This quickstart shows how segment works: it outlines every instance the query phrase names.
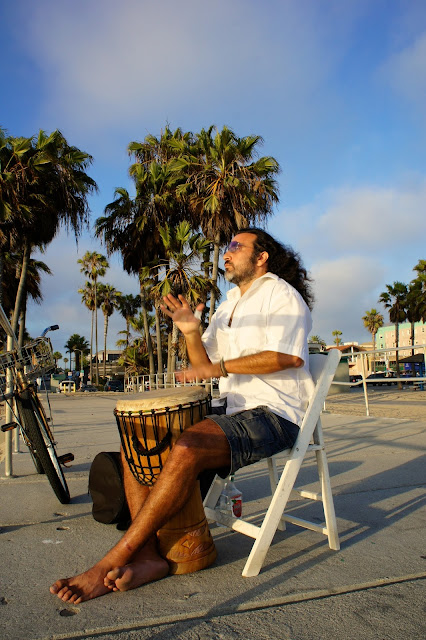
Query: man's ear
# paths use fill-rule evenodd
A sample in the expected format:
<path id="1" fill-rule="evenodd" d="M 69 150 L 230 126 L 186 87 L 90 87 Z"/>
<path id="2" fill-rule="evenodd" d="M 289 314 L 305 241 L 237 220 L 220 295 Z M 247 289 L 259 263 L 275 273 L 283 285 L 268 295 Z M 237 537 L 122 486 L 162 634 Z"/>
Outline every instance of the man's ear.
<path id="1" fill-rule="evenodd" d="M 259 254 L 258 261 L 258 266 L 263 266 L 268 261 L 269 257 L 269 256 L 268 252 L 264 251 L 263 251 Z"/>

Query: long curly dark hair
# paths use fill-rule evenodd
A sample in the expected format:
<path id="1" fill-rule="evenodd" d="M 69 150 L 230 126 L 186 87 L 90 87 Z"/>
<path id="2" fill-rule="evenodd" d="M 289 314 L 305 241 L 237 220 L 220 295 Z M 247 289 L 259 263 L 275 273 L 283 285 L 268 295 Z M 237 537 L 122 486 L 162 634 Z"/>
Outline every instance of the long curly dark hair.
<path id="1" fill-rule="evenodd" d="M 313 308 L 314 298 L 310 285 L 311 279 L 303 265 L 299 254 L 290 247 L 279 242 L 264 230 L 254 227 L 238 229 L 238 233 L 250 233 L 256 236 L 254 247 L 255 251 L 259 253 L 266 251 L 269 255 L 267 264 L 268 270 L 283 279 L 295 288 L 300 293 L 310 310 Z"/>

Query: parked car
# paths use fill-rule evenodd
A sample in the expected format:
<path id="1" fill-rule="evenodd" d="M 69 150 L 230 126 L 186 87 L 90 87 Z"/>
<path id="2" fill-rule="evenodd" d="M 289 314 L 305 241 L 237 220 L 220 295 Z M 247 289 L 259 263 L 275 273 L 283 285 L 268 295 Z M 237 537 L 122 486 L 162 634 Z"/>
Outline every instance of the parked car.
<path id="1" fill-rule="evenodd" d="M 91 384 L 83 384 L 79 389 L 79 391 L 84 392 L 95 392 L 98 390 L 96 386 Z"/>
<path id="2" fill-rule="evenodd" d="M 366 379 L 367 384 L 372 384 L 373 386 L 378 385 L 378 386 L 385 385 L 389 386 L 393 384 L 398 384 L 391 378 L 396 378 L 396 374 L 391 371 L 387 372 L 378 372 L 370 374 Z"/>
<path id="3" fill-rule="evenodd" d="M 362 376 L 357 374 L 350 374 L 350 382 L 353 383 L 357 383 L 361 381 L 362 380 Z"/>
<path id="4" fill-rule="evenodd" d="M 73 392 L 75 391 L 77 386 L 76 381 L 70 378 L 60 381 L 57 391 L 59 393 Z"/>
<path id="5" fill-rule="evenodd" d="M 104 387 L 104 391 L 124 392 L 124 384 L 122 380 L 116 380 L 110 380 L 106 383 Z"/>

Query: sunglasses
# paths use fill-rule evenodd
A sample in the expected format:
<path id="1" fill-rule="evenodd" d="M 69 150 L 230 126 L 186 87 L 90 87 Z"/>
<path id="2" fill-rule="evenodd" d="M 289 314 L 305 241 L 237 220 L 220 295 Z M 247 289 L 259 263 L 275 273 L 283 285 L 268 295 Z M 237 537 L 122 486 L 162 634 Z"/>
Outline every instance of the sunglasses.
<path id="1" fill-rule="evenodd" d="M 239 251 L 241 248 L 246 246 L 239 242 L 235 241 L 231 241 L 228 245 L 225 252 L 229 252 L 233 253 Z"/>

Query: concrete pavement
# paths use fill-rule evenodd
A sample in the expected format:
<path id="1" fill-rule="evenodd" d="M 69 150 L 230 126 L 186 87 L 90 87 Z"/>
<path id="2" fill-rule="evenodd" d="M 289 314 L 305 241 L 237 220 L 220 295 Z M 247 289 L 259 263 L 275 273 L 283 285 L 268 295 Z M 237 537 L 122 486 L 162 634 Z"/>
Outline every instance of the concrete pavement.
<path id="1" fill-rule="evenodd" d="M 423 640 L 426 634 L 424 610 L 426 566 L 425 527 L 425 432 L 426 422 L 412 422 L 402 419 L 366 418 L 324 414 L 325 434 L 342 550 L 332 552 L 321 535 L 289 525 L 286 532 L 277 532 L 262 570 L 257 578 L 241 578 L 241 572 L 252 543 L 247 537 L 213 525 L 211 529 L 219 553 L 215 565 L 204 571 L 184 576 L 174 576 L 127 593 L 114 593 L 77 606 L 67 605 L 49 593 L 48 586 L 57 579 L 82 572 L 99 559 L 122 535 L 113 527 L 94 522 L 87 487 L 90 464 L 97 452 L 119 450 L 119 439 L 112 411 L 119 394 L 52 395 L 51 399 L 59 454 L 72 451 L 76 459 L 66 475 L 72 498 L 70 505 L 60 505 L 45 478 L 36 474 L 27 451 L 14 455 L 14 478 L 0 478 L 0 608 L 1 640 L 80 638 L 117 638 L 166 640 L 170 638 L 256 639 L 271 638 L 306 640 L 329 638 L 395 639 Z M 266 465 L 260 464 L 237 473 L 236 483 L 243 493 L 244 511 L 254 517 L 263 509 L 268 482 Z M 321 507 L 296 500 L 290 504 L 293 514 L 322 520 Z M 298 484 L 313 490 L 317 471 L 311 458 L 303 465 Z"/>

